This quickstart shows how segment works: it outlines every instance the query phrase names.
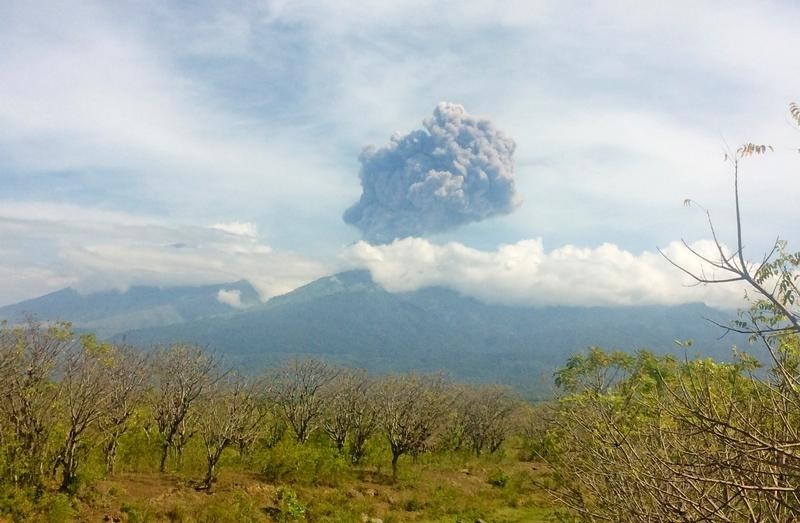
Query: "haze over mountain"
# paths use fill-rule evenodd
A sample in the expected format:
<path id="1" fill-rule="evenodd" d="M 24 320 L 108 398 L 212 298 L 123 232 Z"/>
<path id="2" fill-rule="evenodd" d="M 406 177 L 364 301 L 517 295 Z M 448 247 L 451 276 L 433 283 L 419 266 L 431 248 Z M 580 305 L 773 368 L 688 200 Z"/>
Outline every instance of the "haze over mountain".
<path id="1" fill-rule="evenodd" d="M 727 337 L 719 340 L 720 330 L 703 319 L 710 318 L 723 323 L 731 319 L 733 314 L 701 305 L 614 307 L 518 307 L 489 305 L 446 288 L 432 287 L 405 293 L 391 293 L 374 283 L 367 271 L 352 271 L 325 277 L 264 303 L 258 302 L 256 292 L 246 283 L 167 289 L 135 287 L 125 293 L 111 292 L 81 295 L 69 289 L 0 309 L 0 317 L 13 317 L 25 311 L 44 319 L 68 319 L 81 328 L 96 330 L 101 336 L 142 346 L 184 342 L 196 343 L 223 355 L 227 364 L 254 371 L 296 356 L 315 356 L 379 372 L 445 370 L 459 379 L 509 383 L 524 390 L 542 392 L 549 387 L 552 372 L 570 355 L 592 345 L 629 350 L 646 347 L 659 352 L 683 353 L 674 340 L 694 340 L 693 353 L 729 360 L 731 346 L 744 340 Z M 219 291 L 240 291 L 244 310 L 219 302 Z"/>
<path id="2" fill-rule="evenodd" d="M 0 308 L 0 318 L 7 319 L 13 322 L 22 320 L 27 314 L 43 321 L 71 321 L 76 328 L 93 331 L 103 338 L 132 329 L 169 325 L 231 314 L 242 308 L 260 303 L 256 292 L 246 280 L 228 284 L 190 287 L 186 286 L 161 289 L 156 287 L 134 286 L 123 292 L 116 290 L 86 294 L 82 294 L 71 288 L 64 289 L 36 298 Z"/>

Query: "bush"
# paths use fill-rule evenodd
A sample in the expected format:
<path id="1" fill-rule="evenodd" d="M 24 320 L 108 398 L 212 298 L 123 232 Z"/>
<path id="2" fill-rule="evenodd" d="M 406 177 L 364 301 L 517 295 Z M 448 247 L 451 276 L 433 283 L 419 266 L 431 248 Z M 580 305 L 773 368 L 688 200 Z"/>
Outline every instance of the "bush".
<path id="1" fill-rule="evenodd" d="M 45 494 L 40 501 L 40 505 L 46 521 L 50 523 L 60 523 L 73 521 L 75 515 L 75 511 L 72 506 L 70 498 L 63 494 L 55 493 L 53 494 Z"/>
<path id="2" fill-rule="evenodd" d="M 7 517 L 14 521 L 27 521 L 35 511 L 35 493 L 32 488 L 24 489 L 16 487 L 6 486 L 0 488 L 0 516 Z"/>
<path id="3" fill-rule="evenodd" d="M 137 505 L 123 504 L 121 511 L 127 515 L 129 523 L 144 523 L 150 520 L 147 510 L 142 508 Z"/>
<path id="4" fill-rule="evenodd" d="M 322 485 L 336 487 L 341 483 L 342 478 L 351 473 L 346 457 L 330 446 L 321 446 L 312 443 L 300 444 L 289 440 L 285 440 L 264 455 L 264 462 L 261 468 L 263 476 L 267 481 L 275 483 L 280 482 L 296 483 L 304 485 Z"/>
<path id="5" fill-rule="evenodd" d="M 500 488 L 502 488 L 506 486 L 509 480 L 509 475 L 505 474 L 503 470 L 499 469 L 494 469 L 489 475 L 487 481 L 491 485 Z"/>
<path id="6" fill-rule="evenodd" d="M 251 499 L 242 490 L 236 490 L 232 495 L 208 504 L 204 506 L 198 511 L 203 517 L 198 520 L 210 523 L 233 523 L 263 521 L 263 514 L 255 502 Z"/>
<path id="7" fill-rule="evenodd" d="M 287 487 L 280 487 L 277 491 L 277 497 L 278 507 L 280 511 L 280 521 L 294 521 L 305 520 L 305 516 L 307 509 L 306 505 L 299 500 L 295 491 Z"/>

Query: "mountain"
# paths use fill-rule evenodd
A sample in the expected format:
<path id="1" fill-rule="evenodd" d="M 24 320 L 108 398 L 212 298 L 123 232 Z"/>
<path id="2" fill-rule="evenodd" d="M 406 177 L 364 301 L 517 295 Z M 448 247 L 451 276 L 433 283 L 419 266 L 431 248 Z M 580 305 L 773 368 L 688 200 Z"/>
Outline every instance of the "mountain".
<path id="1" fill-rule="evenodd" d="M 745 345 L 744 339 L 729 337 L 719 340 L 720 330 L 703 318 L 725 323 L 734 315 L 701 305 L 616 307 L 556 307 L 532 308 L 489 305 L 444 288 L 429 288 L 402 294 L 391 294 L 372 282 L 368 272 L 354 271 L 323 278 L 259 305 L 235 314 L 131 330 L 115 336 L 115 340 L 146 346 L 176 342 L 194 342 L 224 355 L 227 362 L 240 368 L 255 370 L 298 356 L 320 357 L 380 372 L 445 370 L 458 379 L 505 382 L 526 390 L 544 391 L 550 386 L 552 373 L 569 355 L 592 345 L 629 350 L 645 347 L 663 353 L 684 354 L 674 340 L 694 340 L 690 355 L 712 356 L 719 359 L 730 359 L 732 344 Z"/>
<path id="2" fill-rule="evenodd" d="M 158 288 L 154 287 L 134 286 L 124 292 L 112 291 L 82 294 L 71 288 L 61 290 L 33 299 L 0 308 L 0 319 L 19 321 L 29 314 L 42 321 L 64 320 L 72 322 L 77 329 L 94 331 L 101 337 L 106 338 L 128 330 L 149 327 L 158 327 L 196 321 L 216 317 L 224 317 L 240 310 L 218 300 L 219 290 L 238 291 L 241 303 L 245 307 L 260 304 L 258 294 L 246 280 L 229 284 L 191 287 Z"/>

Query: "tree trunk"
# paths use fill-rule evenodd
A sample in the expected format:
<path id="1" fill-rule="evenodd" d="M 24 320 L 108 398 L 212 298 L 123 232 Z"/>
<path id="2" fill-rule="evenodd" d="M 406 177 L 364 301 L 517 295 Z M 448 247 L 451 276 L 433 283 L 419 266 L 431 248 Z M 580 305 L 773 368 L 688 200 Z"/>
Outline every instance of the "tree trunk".
<path id="1" fill-rule="evenodd" d="M 401 454 L 394 451 L 392 453 L 392 459 L 391 463 L 392 467 L 392 480 L 395 481 L 397 480 L 397 466 L 398 460 Z"/>
<path id="2" fill-rule="evenodd" d="M 63 471 L 62 480 L 60 487 L 60 491 L 65 492 L 69 491 L 76 479 L 77 467 L 77 461 L 76 457 L 77 447 L 77 443 L 74 439 L 70 438 L 65 446 L 64 452 L 62 458 Z"/>
<path id="3" fill-rule="evenodd" d="M 170 447 L 169 443 L 165 441 L 162 445 L 162 449 L 159 469 L 161 473 L 165 473 L 169 447 Z"/>
<path id="4" fill-rule="evenodd" d="M 228 446 L 228 442 L 222 444 L 212 453 L 207 453 L 207 469 L 205 477 L 201 486 L 206 489 L 210 489 L 213 482 L 216 481 L 215 468 L 224 450 Z"/>
<path id="5" fill-rule="evenodd" d="M 183 463 L 183 459 L 184 443 L 181 443 L 175 447 L 176 453 L 176 467 L 178 470 L 182 469 Z"/>
<path id="6" fill-rule="evenodd" d="M 210 489 L 212 484 L 215 479 L 215 468 L 217 460 L 209 459 L 207 465 L 207 469 L 205 477 L 201 486 L 206 489 Z"/>
<path id="7" fill-rule="evenodd" d="M 364 456 L 365 452 L 365 447 L 366 439 L 358 436 L 355 436 L 350 444 L 350 455 L 352 464 L 357 464 L 361 461 Z"/>
<path id="8" fill-rule="evenodd" d="M 111 436 L 111 437 L 105 448 L 105 456 L 106 472 L 110 475 L 114 473 L 116 456 L 118 443 L 118 440 L 116 436 Z"/>

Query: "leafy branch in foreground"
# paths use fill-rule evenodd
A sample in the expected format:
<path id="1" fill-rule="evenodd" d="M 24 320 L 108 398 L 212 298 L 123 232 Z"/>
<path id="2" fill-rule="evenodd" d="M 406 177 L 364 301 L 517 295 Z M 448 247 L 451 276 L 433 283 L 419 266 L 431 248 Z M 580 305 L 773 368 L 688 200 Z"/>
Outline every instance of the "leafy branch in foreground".
<path id="1" fill-rule="evenodd" d="M 749 309 L 741 312 L 738 320 L 721 328 L 746 334 L 769 354 L 766 370 L 758 359 L 735 350 L 733 363 L 717 363 L 710 360 L 679 360 L 641 352 L 635 357 L 593 349 L 586 355 L 572 357 L 564 368 L 556 373 L 556 382 L 563 392 L 548 439 L 557 442 L 546 456 L 556 476 L 552 493 L 584 521 L 791 521 L 800 511 L 800 317 L 798 285 L 800 254 L 789 251 L 787 243 L 779 238 L 758 264 L 745 259 L 739 184 L 742 161 L 774 151 L 771 146 L 748 143 L 725 157 L 733 169 L 736 241 L 733 252 L 728 251 L 718 237 L 710 213 L 706 212 L 716 254 L 710 256 L 682 243 L 701 265 L 696 271 L 661 253 L 670 263 L 702 285 L 744 283 L 751 294 Z M 800 125 L 800 107 L 792 103 L 789 113 Z"/>

